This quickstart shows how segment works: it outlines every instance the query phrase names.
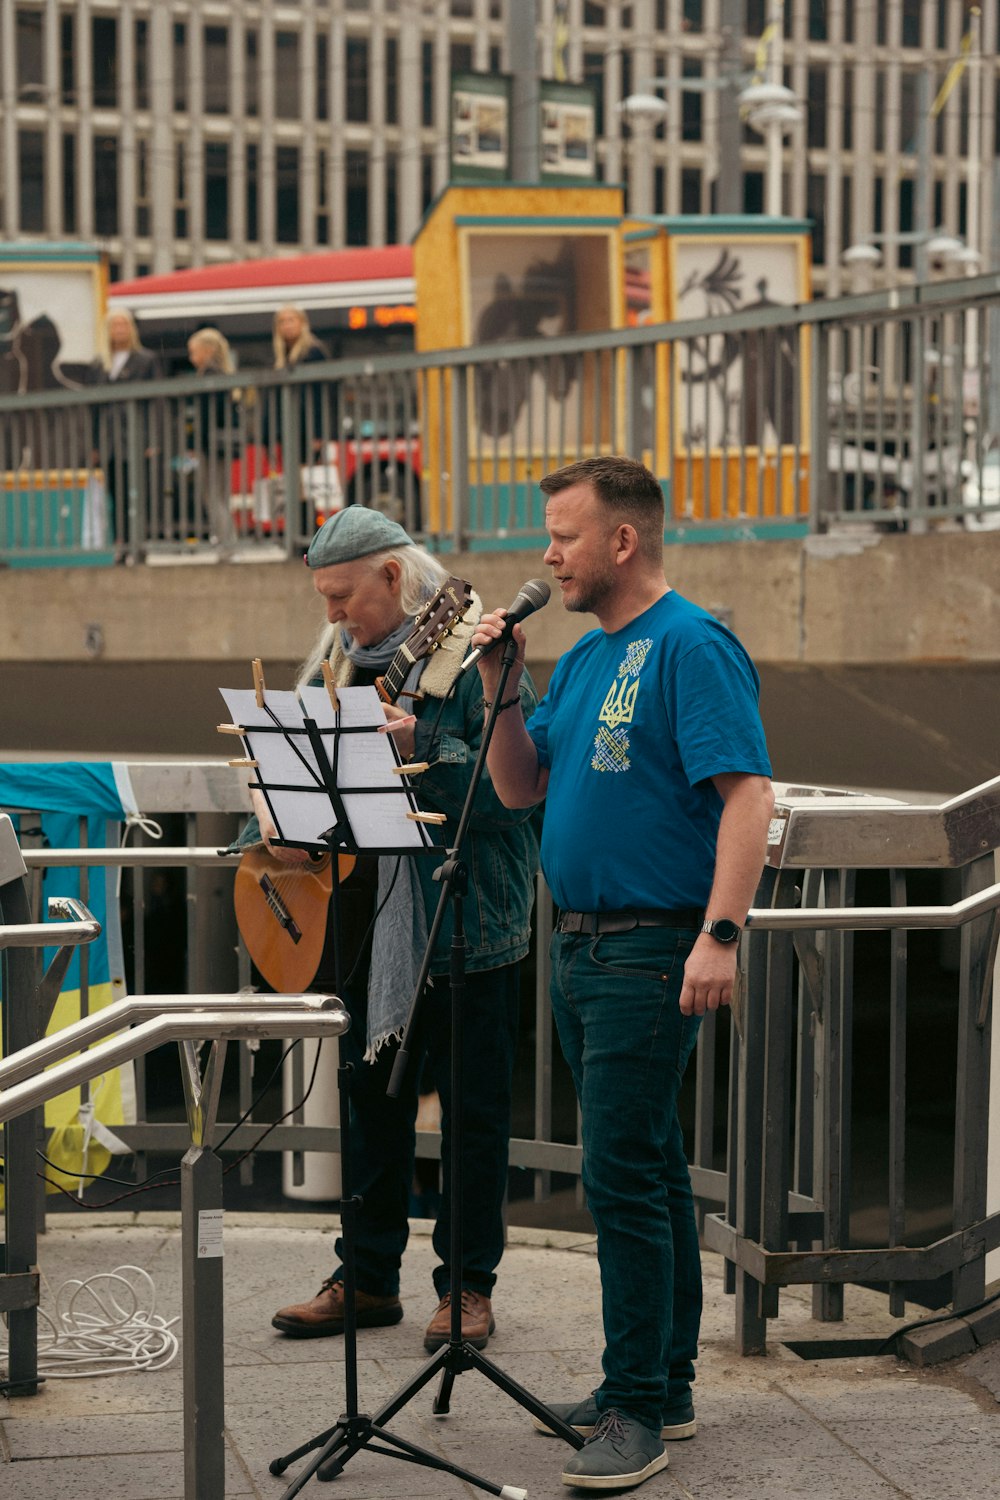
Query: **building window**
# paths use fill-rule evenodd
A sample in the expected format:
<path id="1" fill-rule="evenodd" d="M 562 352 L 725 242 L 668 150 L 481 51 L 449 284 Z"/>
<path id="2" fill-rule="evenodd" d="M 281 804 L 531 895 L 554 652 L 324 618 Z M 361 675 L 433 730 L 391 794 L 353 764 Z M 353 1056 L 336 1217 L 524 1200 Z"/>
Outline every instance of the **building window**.
<path id="1" fill-rule="evenodd" d="M 824 264 L 826 251 L 825 238 L 826 192 L 827 181 L 825 175 L 809 174 L 807 178 L 806 193 L 806 215 L 812 222 L 811 238 L 812 242 L 812 260 L 816 265 Z"/>
<path id="2" fill-rule="evenodd" d="M 808 82 L 806 107 L 807 113 L 807 145 L 811 148 L 824 148 L 827 143 L 827 72 L 822 69 L 809 69 L 808 74 Z"/>
<path id="3" fill-rule="evenodd" d="M 95 16 L 92 20 L 92 61 L 93 103 L 95 108 L 116 108 L 118 104 L 118 23 L 115 17 Z"/>
<path id="4" fill-rule="evenodd" d="M 149 199 L 149 143 L 145 138 L 138 138 L 136 145 L 136 168 L 135 189 L 136 193 L 135 214 L 135 232 L 137 236 L 145 237 L 151 234 L 151 215 Z"/>
<path id="5" fill-rule="evenodd" d="M 755 171 L 744 172 L 744 214 L 762 214 L 764 206 L 764 188 L 763 173 Z"/>
<path id="6" fill-rule="evenodd" d="M 385 121 L 389 124 L 398 124 L 398 39 L 393 36 L 388 36 L 385 43 Z"/>
<path id="7" fill-rule="evenodd" d="M 60 68 L 61 102 L 68 105 L 76 105 L 75 58 L 76 54 L 75 41 L 75 13 L 65 13 L 60 14 Z"/>
<path id="8" fill-rule="evenodd" d="M 40 11 L 28 11 L 19 9 L 16 13 L 16 74 L 18 101 L 26 103 L 44 102 L 42 24 L 43 18 Z"/>
<path id="9" fill-rule="evenodd" d="M 422 211 L 426 211 L 434 200 L 434 157 L 425 153 L 421 159 L 421 203 Z"/>
<path id="10" fill-rule="evenodd" d="M 186 238 L 188 233 L 187 174 L 186 147 L 184 141 L 177 141 L 175 147 L 175 189 L 174 234 L 176 238 Z"/>
<path id="11" fill-rule="evenodd" d="M 76 147 L 77 143 L 75 134 L 66 131 L 62 138 L 62 225 L 65 233 L 75 233 L 77 229 L 76 194 Z"/>
<path id="12" fill-rule="evenodd" d="M 386 244 L 396 244 L 398 237 L 398 162 L 395 154 L 387 154 L 385 166 L 386 198 L 386 211 L 385 215 L 386 231 Z"/>
<path id="13" fill-rule="evenodd" d="M 702 137 L 702 95 L 695 90 L 681 89 L 681 101 L 682 139 L 688 141 L 700 141 Z M 702 74 L 701 63 L 697 61 L 686 60 L 683 65 L 683 77 L 688 78 L 701 78 Z"/>
<path id="14" fill-rule="evenodd" d="M 316 36 L 316 80 L 315 111 L 317 120 L 325 120 L 329 118 L 329 55 L 328 36 L 325 31 L 320 31 Z"/>
<path id="15" fill-rule="evenodd" d="M 585 53 L 583 61 L 584 81 L 592 87 L 596 104 L 595 117 L 595 132 L 599 139 L 604 133 L 604 53 Z"/>
<path id="16" fill-rule="evenodd" d="M 144 19 L 137 19 L 135 23 L 134 38 L 134 84 L 135 108 L 146 111 L 150 106 L 149 81 L 148 22 Z"/>
<path id="17" fill-rule="evenodd" d="M 349 36 L 346 45 L 346 120 L 354 122 L 367 123 L 369 116 L 369 94 L 368 83 L 369 71 L 368 54 L 369 50 L 367 39 Z"/>
<path id="18" fill-rule="evenodd" d="M 226 26 L 205 26 L 203 37 L 204 83 L 204 109 L 207 114 L 227 114 L 229 110 L 229 32 Z"/>
<path id="19" fill-rule="evenodd" d="M 259 221 L 258 216 L 259 194 L 259 151 L 256 143 L 249 143 L 246 149 L 246 227 L 248 241 L 255 241 L 259 239 Z"/>
<path id="20" fill-rule="evenodd" d="M 902 46 L 915 48 L 920 46 L 920 8 L 916 6 L 904 6 L 902 17 Z"/>
<path id="21" fill-rule="evenodd" d="M 173 28 L 173 107 L 176 112 L 186 112 L 188 105 L 187 76 L 187 29 L 185 23 L 177 22 Z"/>
<path id="22" fill-rule="evenodd" d="M 703 0 L 684 0 L 682 28 L 686 32 L 700 32 L 704 30 L 703 6 Z"/>
<path id="23" fill-rule="evenodd" d="M 681 194 L 680 213 L 696 215 L 701 213 L 701 171 L 696 168 L 683 168 L 681 174 Z"/>
<path id="24" fill-rule="evenodd" d="M 119 232 L 118 204 L 118 138 L 114 136 L 95 136 L 93 144 L 94 160 L 94 221 L 96 234 L 104 236 L 113 236 Z"/>
<path id="25" fill-rule="evenodd" d="M 21 231 L 41 231 L 45 229 L 44 216 L 44 137 L 42 131 L 20 130 L 18 134 L 19 182 L 20 191 L 19 214 L 19 223 Z"/>
<path id="26" fill-rule="evenodd" d="M 368 240 L 368 160 L 365 152 L 349 151 L 346 155 L 346 244 L 351 245 L 366 245 Z"/>
<path id="27" fill-rule="evenodd" d="M 459 42 L 452 42 L 450 49 L 450 64 L 452 73 L 473 71 L 473 50 L 471 44 Z"/>
<path id="28" fill-rule="evenodd" d="M 301 115 L 301 81 L 299 75 L 299 37 L 297 33 L 278 31 L 275 38 L 275 105 L 276 117 L 280 119 L 298 119 Z"/>
<path id="29" fill-rule="evenodd" d="M 299 217 L 299 149 L 294 146 L 279 145 L 276 150 L 276 200 L 277 242 L 284 244 L 297 244 L 300 238 Z"/>
<path id="30" fill-rule="evenodd" d="M 244 73 L 245 111 L 248 118 L 255 118 L 259 114 L 259 74 L 258 35 L 256 30 L 248 29 L 245 35 L 245 68 Z"/>
<path id="31" fill-rule="evenodd" d="M 432 126 L 434 122 L 434 43 L 425 40 L 421 45 L 421 79 L 422 101 L 421 121 L 423 126 Z"/>
<path id="32" fill-rule="evenodd" d="M 330 243 L 330 225 L 328 179 L 329 164 L 327 148 L 320 146 L 317 150 L 317 176 L 316 199 L 317 204 L 315 237 L 318 244 L 323 245 Z"/>
<path id="33" fill-rule="evenodd" d="M 819 41 L 827 41 L 827 0 L 809 0 L 809 14 L 808 31 L 809 39 Z"/>
<path id="34" fill-rule="evenodd" d="M 205 234 L 207 240 L 227 240 L 229 236 L 229 148 L 226 142 L 211 141 L 206 143 L 204 167 L 205 179 Z"/>

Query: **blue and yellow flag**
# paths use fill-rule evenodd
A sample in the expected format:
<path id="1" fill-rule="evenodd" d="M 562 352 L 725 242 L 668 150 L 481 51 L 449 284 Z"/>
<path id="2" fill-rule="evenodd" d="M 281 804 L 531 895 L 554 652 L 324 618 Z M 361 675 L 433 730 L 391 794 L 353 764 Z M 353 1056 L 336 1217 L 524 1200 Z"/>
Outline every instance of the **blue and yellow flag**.
<path id="1" fill-rule="evenodd" d="M 17 829 L 37 826 L 32 815 L 39 814 L 44 845 L 54 848 L 75 848 L 81 845 L 81 820 L 85 818 L 87 846 L 101 849 L 119 842 L 123 824 L 138 813 L 127 769 L 122 763 L 96 762 L 0 763 L 0 809 L 10 812 Z M 127 1064 L 91 1081 L 86 1104 L 78 1087 L 47 1102 L 44 1119 L 51 1132 L 46 1154 L 60 1169 L 45 1168 L 48 1175 L 70 1191 L 77 1189 L 83 1174 L 99 1174 L 106 1170 L 117 1147 L 112 1127 L 136 1120 L 133 1066 Z M 118 897 L 118 870 L 91 867 L 86 903 L 103 928 L 95 942 L 75 949 L 47 1030 L 50 1034 L 81 1018 L 84 965 L 87 979 L 86 1014 L 93 1013 L 126 994 Z M 43 896 L 81 896 L 79 868 L 49 868 L 44 873 Z M 44 950 L 43 964 L 46 968 L 57 950 Z"/>

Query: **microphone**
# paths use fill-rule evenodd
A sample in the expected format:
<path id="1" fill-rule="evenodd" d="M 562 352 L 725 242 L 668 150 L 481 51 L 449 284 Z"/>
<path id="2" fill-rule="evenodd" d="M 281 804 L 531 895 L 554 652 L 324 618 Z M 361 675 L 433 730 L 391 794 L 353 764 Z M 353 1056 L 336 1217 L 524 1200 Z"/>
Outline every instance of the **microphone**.
<path id="1" fill-rule="evenodd" d="M 514 625 L 519 623 L 547 603 L 551 594 L 550 584 L 542 578 L 529 581 L 522 586 L 506 613 L 503 634 L 482 647 L 477 647 L 461 663 L 460 671 L 463 672 L 474 665 L 497 646 L 504 643 L 510 638 Z"/>

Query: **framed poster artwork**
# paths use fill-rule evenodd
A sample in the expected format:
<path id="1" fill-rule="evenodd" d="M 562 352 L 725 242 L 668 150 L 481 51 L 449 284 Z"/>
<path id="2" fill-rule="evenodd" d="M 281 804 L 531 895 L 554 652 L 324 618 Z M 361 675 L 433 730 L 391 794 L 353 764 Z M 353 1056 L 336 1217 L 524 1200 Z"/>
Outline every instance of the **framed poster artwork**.
<path id="1" fill-rule="evenodd" d="M 496 226 L 486 231 L 464 230 L 466 342 L 471 345 L 518 342 L 612 327 L 613 289 L 613 230 L 563 232 Z M 609 376 L 593 362 L 572 354 L 546 356 L 542 353 L 535 361 L 502 359 L 476 367 L 474 408 L 469 415 L 477 445 L 497 441 L 519 453 L 541 452 L 546 436 L 558 433 L 567 451 L 594 440 L 595 408 L 607 413 Z"/>
<path id="2" fill-rule="evenodd" d="M 75 259 L 33 258 L 28 247 L 9 247 L 0 257 L 0 395 L 16 395 L 51 390 L 76 389 L 88 383 L 103 342 L 104 274 L 100 257 L 95 251 Z"/>
<path id="3" fill-rule="evenodd" d="M 510 79 L 504 75 L 454 74 L 452 78 L 451 111 L 451 182 L 504 182 L 509 176 L 510 154 Z"/>
<path id="4" fill-rule="evenodd" d="M 540 106 L 539 158 L 541 175 L 544 180 L 591 181 L 596 180 L 596 106 L 593 92 L 589 86 L 564 84 L 543 81 L 539 83 Z"/>
<path id="5" fill-rule="evenodd" d="M 755 448 L 775 450 L 805 441 L 807 383 L 792 332 L 781 327 L 768 327 L 755 334 L 710 333 L 676 341 L 674 436 L 675 448 Z M 806 256 L 802 237 L 773 237 L 676 235 L 671 238 L 672 317 L 681 320 L 702 320 L 798 303 L 808 297 Z"/>

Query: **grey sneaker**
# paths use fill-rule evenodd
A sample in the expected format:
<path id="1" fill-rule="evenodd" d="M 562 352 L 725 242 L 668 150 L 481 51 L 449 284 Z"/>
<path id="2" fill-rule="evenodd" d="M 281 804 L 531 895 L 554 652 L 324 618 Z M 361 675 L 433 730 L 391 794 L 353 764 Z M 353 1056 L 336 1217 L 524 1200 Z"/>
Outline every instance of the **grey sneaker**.
<path id="1" fill-rule="evenodd" d="M 656 1433 L 622 1412 L 613 1408 L 603 1413 L 586 1443 L 568 1459 L 561 1477 L 565 1485 L 588 1489 L 612 1490 L 636 1486 L 669 1465 L 667 1450 Z"/>
<path id="2" fill-rule="evenodd" d="M 575 1403 L 547 1403 L 552 1414 L 577 1431 L 581 1436 L 590 1437 L 601 1416 L 594 1395 Z M 670 1412 L 665 1414 L 660 1433 L 661 1439 L 669 1441 L 688 1439 L 696 1436 L 697 1428 L 693 1405 L 689 1402 L 685 1406 L 672 1408 Z M 537 1417 L 533 1417 L 532 1421 L 537 1430 L 547 1435 L 555 1435 L 554 1430 Z"/>

